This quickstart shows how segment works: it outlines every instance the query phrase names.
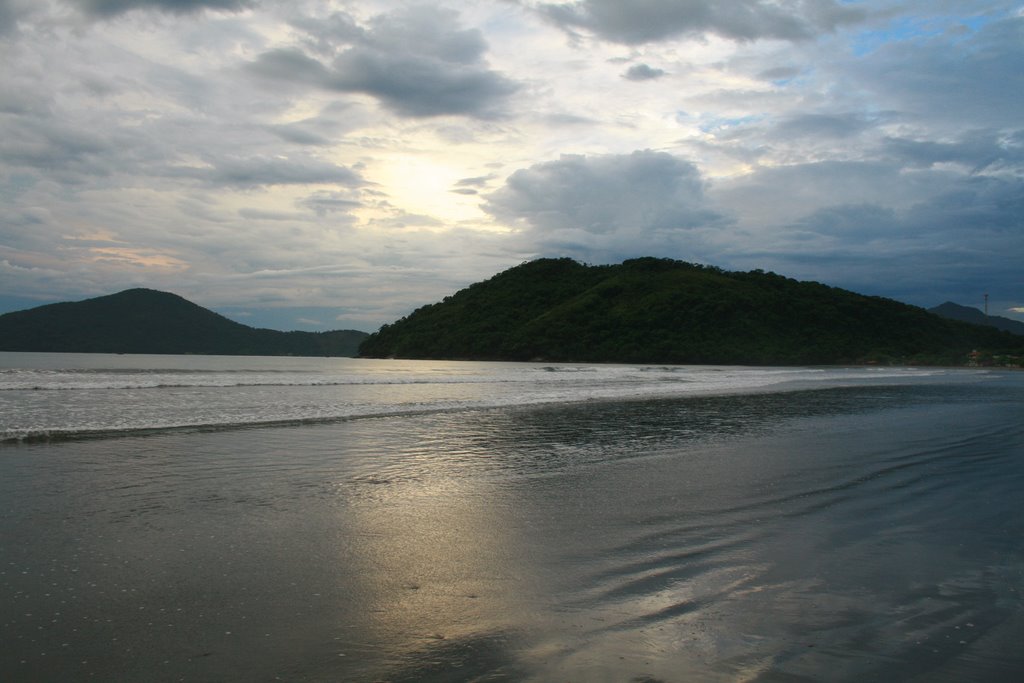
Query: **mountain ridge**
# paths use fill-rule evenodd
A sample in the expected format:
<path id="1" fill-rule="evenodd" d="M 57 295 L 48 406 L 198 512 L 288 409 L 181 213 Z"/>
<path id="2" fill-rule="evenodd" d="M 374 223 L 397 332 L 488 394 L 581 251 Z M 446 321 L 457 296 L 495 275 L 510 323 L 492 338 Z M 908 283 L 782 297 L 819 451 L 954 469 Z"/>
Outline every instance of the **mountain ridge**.
<path id="1" fill-rule="evenodd" d="M 0 315 L 0 350 L 7 351 L 243 355 L 354 356 L 366 333 L 354 330 L 339 330 L 326 332 L 280 331 L 250 327 L 234 321 L 172 293 L 144 288 L 132 288 L 117 293 L 74 302 L 60 302 Z"/>
<path id="2" fill-rule="evenodd" d="M 965 306 L 948 301 L 927 310 L 932 313 L 950 319 L 975 324 L 988 326 L 1018 335 L 1024 335 L 1024 322 L 1000 316 L 991 316 L 974 307 Z"/>

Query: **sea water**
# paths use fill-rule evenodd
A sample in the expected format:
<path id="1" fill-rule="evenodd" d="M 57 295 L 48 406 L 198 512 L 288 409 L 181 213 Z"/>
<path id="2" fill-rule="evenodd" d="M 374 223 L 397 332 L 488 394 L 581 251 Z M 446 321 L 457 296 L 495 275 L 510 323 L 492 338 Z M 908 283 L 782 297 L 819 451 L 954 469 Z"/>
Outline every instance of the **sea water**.
<path id="1" fill-rule="evenodd" d="M 1018 502 L 1024 477 L 1024 375 L 1010 371 L 895 368 L 767 368 L 378 361 L 346 359 L 0 354 L 0 680 L 607 681 L 1018 680 L 1024 631 L 1024 515 Z"/>
<path id="2" fill-rule="evenodd" d="M 623 400 L 900 382 L 975 376 L 946 370 L 895 368 L 749 368 L 706 366 L 601 365 L 406 361 L 323 358 L 0 353 L 0 441 L 106 435 L 184 428 L 210 429 L 336 421 L 362 417 L 615 399 Z"/>

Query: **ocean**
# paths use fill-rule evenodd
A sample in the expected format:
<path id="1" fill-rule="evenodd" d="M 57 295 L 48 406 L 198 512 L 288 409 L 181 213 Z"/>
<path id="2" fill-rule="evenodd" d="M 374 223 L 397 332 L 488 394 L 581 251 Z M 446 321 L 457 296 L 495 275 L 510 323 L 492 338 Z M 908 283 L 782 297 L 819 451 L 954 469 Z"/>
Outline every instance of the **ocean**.
<path id="1" fill-rule="evenodd" d="M 698 681 L 1019 681 L 1024 670 L 1024 507 L 1024 373 L 1012 370 L 915 368 L 785 368 L 452 362 L 344 359 L 0 353 L 0 681 L 523 681 L 668 683 Z"/>

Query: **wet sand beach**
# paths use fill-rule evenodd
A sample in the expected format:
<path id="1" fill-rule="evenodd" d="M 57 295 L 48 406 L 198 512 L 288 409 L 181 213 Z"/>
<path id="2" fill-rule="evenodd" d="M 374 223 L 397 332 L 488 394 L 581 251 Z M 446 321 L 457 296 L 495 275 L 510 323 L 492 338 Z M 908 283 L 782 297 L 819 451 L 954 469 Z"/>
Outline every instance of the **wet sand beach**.
<path id="1" fill-rule="evenodd" d="M 1024 394 L 1019 381 L 961 386 L 874 386 L 777 393 L 495 408 L 382 417 L 314 425 L 165 433 L 7 445 L 0 454 L 0 492 L 3 514 L 0 574 L 0 676 L 4 680 L 249 681 L 693 681 L 1016 680 L 1021 669 L 1024 514 L 1017 503 L 1024 478 Z"/>

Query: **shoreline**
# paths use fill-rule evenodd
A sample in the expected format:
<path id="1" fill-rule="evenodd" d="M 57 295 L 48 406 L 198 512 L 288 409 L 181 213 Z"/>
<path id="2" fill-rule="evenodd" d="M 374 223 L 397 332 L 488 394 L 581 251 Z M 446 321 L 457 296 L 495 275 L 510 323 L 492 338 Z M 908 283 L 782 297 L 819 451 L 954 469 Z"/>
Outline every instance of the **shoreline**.
<path id="1" fill-rule="evenodd" d="M 694 387 L 673 375 L 664 388 L 646 387 L 639 393 L 625 393 L 579 397 L 568 395 L 540 397 L 512 397 L 506 400 L 476 400 L 458 405 L 440 404 L 427 407 L 418 405 L 363 410 L 334 415 L 279 417 L 257 420 L 209 422 L 200 421 L 177 424 L 142 424 L 130 427 L 41 427 L 33 429 L 12 428 L 0 436 L 0 448 L 43 443 L 60 443 L 77 441 L 160 436 L 165 434 L 226 432 L 246 430 L 322 426 L 358 421 L 484 411 L 522 410 L 653 401 L 686 401 L 735 396 L 782 394 L 924 384 L 940 379 L 930 375 L 916 377 L 896 374 L 889 377 L 862 375 L 824 379 L 821 384 L 814 378 L 794 378 L 728 387 L 716 386 Z M 752 368 L 732 366 L 645 366 L 616 364 L 608 367 L 711 371 L 794 371 L 870 371 L 877 368 L 861 368 L 822 366 L 779 367 L 771 366 Z M 965 376 L 1003 371 L 1001 369 L 967 368 L 887 367 L 876 369 L 891 372 L 903 371 L 928 373 L 939 370 Z M 213 385 L 196 388 L 205 392 L 215 392 L 232 388 Z M 333 386 L 314 384 L 301 388 L 312 391 Z M 553 366 L 543 364 L 528 364 L 532 367 L 543 370 Z M 592 364 L 566 365 L 562 367 L 590 367 Z M 141 390 L 160 390 L 160 386 Z"/>

